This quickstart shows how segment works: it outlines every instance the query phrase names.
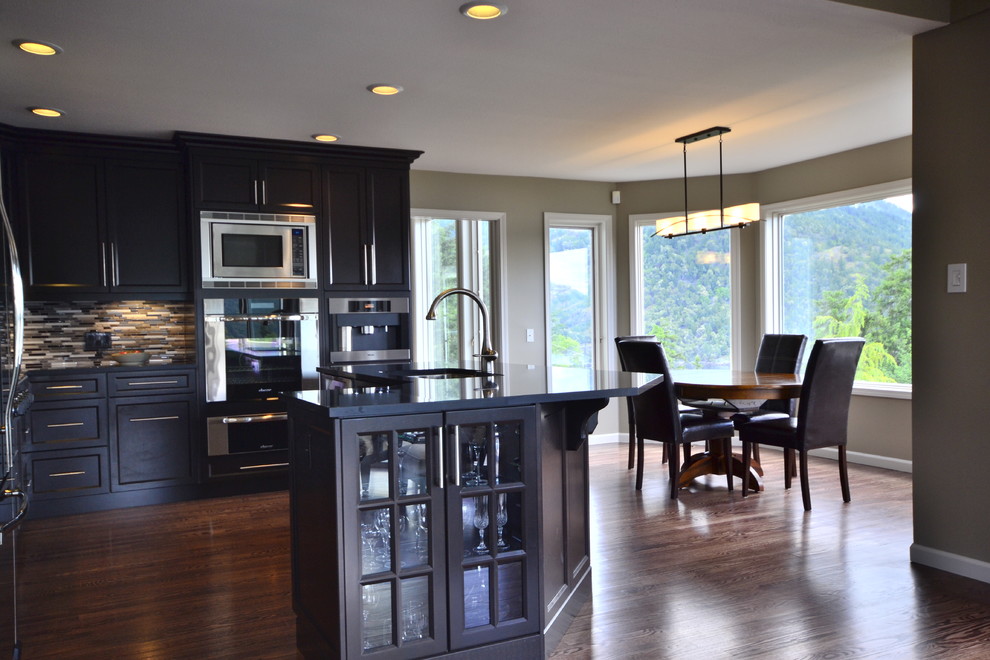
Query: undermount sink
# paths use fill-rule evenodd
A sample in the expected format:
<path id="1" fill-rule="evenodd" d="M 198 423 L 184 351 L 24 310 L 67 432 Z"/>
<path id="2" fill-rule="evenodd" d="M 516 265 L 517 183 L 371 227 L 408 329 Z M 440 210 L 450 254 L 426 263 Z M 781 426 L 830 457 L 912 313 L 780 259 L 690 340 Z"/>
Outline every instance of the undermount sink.
<path id="1" fill-rule="evenodd" d="M 402 370 L 394 372 L 397 375 L 409 377 L 416 377 L 442 379 L 448 379 L 467 378 L 496 376 L 501 374 L 493 373 L 475 369 L 451 367 L 453 368 L 436 368 L 414 369 Z"/>

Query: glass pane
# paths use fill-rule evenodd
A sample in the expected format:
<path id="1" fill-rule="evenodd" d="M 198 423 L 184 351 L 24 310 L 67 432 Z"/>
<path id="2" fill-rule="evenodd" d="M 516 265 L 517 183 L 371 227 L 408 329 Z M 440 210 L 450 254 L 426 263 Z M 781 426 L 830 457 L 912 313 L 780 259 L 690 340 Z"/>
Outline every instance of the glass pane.
<path id="1" fill-rule="evenodd" d="M 490 601 L 490 579 L 488 566 L 477 566 L 464 570 L 465 604 L 465 628 L 472 628 L 491 624 Z"/>
<path id="2" fill-rule="evenodd" d="M 424 294 L 423 299 L 430 301 L 441 291 L 460 285 L 458 270 L 458 258 L 457 221 L 450 219 L 432 219 L 425 225 L 426 241 L 429 248 L 426 255 L 429 260 L 429 265 L 425 272 L 428 281 L 416 284 Z M 425 323 L 424 327 L 430 348 L 429 360 L 444 361 L 456 361 L 460 359 L 459 331 L 456 304 L 442 304 L 437 308 L 437 320 Z"/>
<path id="3" fill-rule="evenodd" d="M 429 586 L 429 578 L 424 576 L 401 580 L 402 608 L 402 638 L 404 642 L 430 637 Z"/>
<path id="4" fill-rule="evenodd" d="M 641 256 L 643 267 L 640 284 L 642 300 L 640 314 L 644 326 L 634 332 L 655 335 L 662 344 L 672 368 L 730 368 L 731 306 L 731 275 L 730 256 L 731 230 L 673 238 L 651 237 L 656 228 L 651 224 L 640 227 Z"/>
<path id="5" fill-rule="evenodd" d="M 398 471 L 398 488 L 400 496 L 426 494 L 428 490 L 428 467 L 430 463 L 428 453 L 429 433 L 425 430 L 399 432 L 398 439 L 397 455 Z"/>
<path id="6" fill-rule="evenodd" d="M 591 385 L 591 368 L 594 363 L 594 303 L 593 228 L 550 227 L 549 232 L 549 314 L 550 320 L 552 381 L 555 386 L 574 385 Z"/>
<path id="7" fill-rule="evenodd" d="M 522 527 L 523 493 L 503 493 L 496 496 L 496 508 L 494 521 L 496 535 L 495 546 L 498 553 L 508 552 L 523 549 Z"/>
<path id="8" fill-rule="evenodd" d="M 490 514 L 488 506 L 489 498 L 486 494 L 485 496 L 471 497 L 462 499 L 463 543 L 465 557 L 490 555 L 490 535 L 488 531 L 490 524 Z"/>
<path id="9" fill-rule="evenodd" d="M 392 645 L 393 643 L 392 600 L 392 585 L 386 582 L 362 586 L 362 646 L 365 651 Z"/>
<path id="10" fill-rule="evenodd" d="M 867 342 L 856 376 L 858 381 L 910 383 L 912 366 L 911 316 L 912 195 L 904 195 L 880 200 L 786 215 L 781 220 L 782 332 L 806 334 L 810 341 L 823 337 L 862 336 Z M 805 352 L 805 361 L 810 355 L 810 350 Z"/>
<path id="11" fill-rule="evenodd" d="M 404 506 L 400 508 L 399 537 L 400 567 L 405 568 L 414 568 L 429 565 L 429 510 L 427 504 L 423 503 Z"/>
<path id="12" fill-rule="evenodd" d="M 523 602 L 524 585 L 523 580 L 523 569 L 521 561 L 498 565 L 498 592 L 497 596 L 498 606 L 498 618 L 500 623 L 508 620 L 524 618 Z"/>
<path id="13" fill-rule="evenodd" d="M 500 484 L 522 482 L 521 467 L 521 423 L 515 422 L 494 424 L 495 481 Z"/>
<path id="14" fill-rule="evenodd" d="M 466 487 L 479 486 L 488 484 L 487 454 L 489 425 L 485 424 L 478 425 L 462 425 L 457 428 L 461 463 L 461 484 Z"/>
<path id="15" fill-rule="evenodd" d="M 356 436 L 359 447 L 358 454 L 360 462 L 360 498 L 363 501 L 390 497 L 389 461 L 390 455 L 390 437 L 388 433 L 367 433 Z"/>
<path id="16" fill-rule="evenodd" d="M 362 558 L 362 575 L 368 575 L 391 570 L 392 565 L 391 556 L 392 527 L 390 510 L 386 508 L 363 510 L 360 514 L 361 526 Z"/>

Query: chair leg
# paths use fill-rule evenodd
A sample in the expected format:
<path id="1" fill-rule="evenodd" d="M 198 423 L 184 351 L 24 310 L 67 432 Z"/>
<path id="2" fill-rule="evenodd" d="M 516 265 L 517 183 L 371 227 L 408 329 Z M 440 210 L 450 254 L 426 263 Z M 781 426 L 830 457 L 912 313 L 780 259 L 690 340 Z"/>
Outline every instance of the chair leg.
<path id="1" fill-rule="evenodd" d="M 674 458 L 668 462 L 669 471 L 670 493 L 671 499 L 678 500 L 679 483 L 679 465 L 676 459 L 677 453 L 677 447 L 675 443 L 669 443 L 669 455 Z M 668 443 L 664 443 L 665 448 Z"/>
<path id="2" fill-rule="evenodd" d="M 637 473 L 635 490 L 642 490 L 644 465 L 644 439 L 637 434 L 637 462 L 636 467 Z"/>
<path id="3" fill-rule="evenodd" d="M 743 497 L 747 497 L 750 486 L 750 476 L 751 454 L 751 450 L 753 446 L 751 443 L 744 441 L 742 443 L 743 467 Z"/>
<path id="4" fill-rule="evenodd" d="M 724 461 L 724 467 L 726 474 L 728 491 L 733 491 L 733 476 L 732 463 L 731 438 L 726 438 L 721 442 L 723 443 Z"/>
<path id="5" fill-rule="evenodd" d="M 800 450 L 800 477 L 803 503 L 805 511 L 811 511 L 811 504 L 808 471 L 808 455 L 807 450 Z"/>
<path id="6" fill-rule="evenodd" d="M 683 443 L 684 465 L 688 462 L 691 456 L 692 448 L 691 443 Z M 676 461 L 676 445 L 672 445 L 674 446 L 674 456 Z"/>
<path id="7" fill-rule="evenodd" d="M 752 451 L 753 458 L 758 464 L 760 461 L 760 453 L 758 444 L 753 444 Z"/>
<path id="8" fill-rule="evenodd" d="M 794 467 L 795 467 L 794 454 L 794 450 L 787 447 L 784 451 L 784 479 L 785 489 L 791 489 L 792 478 L 795 474 Z"/>
<path id="9" fill-rule="evenodd" d="M 843 502 L 850 502 L 851 498 L 849 485 L 847 465 L 846 446 L 844 445 L 839 445 L 838 450 L 841 490 L 842 489 Z"/>

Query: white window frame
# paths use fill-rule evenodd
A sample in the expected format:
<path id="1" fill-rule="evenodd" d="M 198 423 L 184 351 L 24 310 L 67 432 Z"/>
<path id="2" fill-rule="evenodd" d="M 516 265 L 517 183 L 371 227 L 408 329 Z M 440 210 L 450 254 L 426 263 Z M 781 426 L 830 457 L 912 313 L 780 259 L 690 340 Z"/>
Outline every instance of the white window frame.
<path id="1" fill-rule="evenodd" d="M 643 319 L 641 311 L 643 302 L 642 281 L 643 266 L 641 244 L 641 228 L 645 226 L 655 226 L 656 220 L 683 215 L 683 212 L 632 214 L 629 217 L 629 236 L 630 334 L 640 334 L 643 330 Z M 741 273 L 740 261 L 737 257 L 740 253 L 740 244 L 739 229 L 727 229 L 730 233 L 730 364 L 732 369 L 740 369 L 741 358 L 739 348 L 741 341 L 742 308 L 737 293 L 740 289 Z M 678 240 L 678 237 L 670 238 L 656 237 L 651 240 Z"/>
<path id="2" fill-rule="evenodd" d="M 544 212 L 544 237 L 545 325 L 545 349 L 547 374 L 552 373 L 550 308 L 549 235 L 551 228 L 566 228 L 591 229 L 593 233 L 592 277 L 595 289 L 594 296 L 594 344 L 593 368 L 600 371 L 617 370 L 615 359 L 606 345 L 615 335 L 614 308 L 615 290 L 614 263 L 615 259 L 611 239 L 614 221 L 612 215 Z"/>
<path id="3" fill-rule="evenodd" d="M 492 299 L 489 310 L 492 327 L 492 345 L 503 361 L 509 362 L 508 342 L 503 339 L 507 336 L 507 320 L 504 310 L 508 309 L 506 245 L 506 212 L 426 209 L 413 208 L 410 215 L 410 235 L 414 238 L 411 262 L 413 278 L 411 297 L 413 359 L 421 361 L 428 357 L 421 339 L 422 335 L 418 330 L 425 321 L 425 313 L 437 292 L 427 295 L 420 295 L 415 282 L 423 281 L 431 256 L 428 249 L 424 244 L 420 224 L 429 219 L 480 220 L 493 222 L 495 227 L 490 248 L 492 255 Z M 463 259 L 465 249 L 477 257 L 477 247 L 469 237 L 467 246 L 461 246 L 458 268 L 462 281 L 466 288 L 478 290 L 478 269 L 476 259 L 468 262 Z M 470 343 L 470 338 L 476 336 L 480 330 L 480 313 L 461 314 L 460 323 L 462 346 Z M 465 351 L 466 355 L 470 356 L 472 351 Z"/>
<path id="4" fill-rule="evenodd" d="M 786 215 L 878 200 L 913 193 L 912 179 L 908 178 L 896 181 L 766 205 L 761 208 L 764 221 L 760 223 L 761 277 L 761 323 L 763 333 L 778 332 L 781 326 L 780 294 L 782 290 L 782 272 L 780 244 L 782 240 L 781 218 Z M 912 385 L 899 383 L 880 383 L 856 381 L 853 390 L 856 395 L 901 399 L 912 399 Z"/>

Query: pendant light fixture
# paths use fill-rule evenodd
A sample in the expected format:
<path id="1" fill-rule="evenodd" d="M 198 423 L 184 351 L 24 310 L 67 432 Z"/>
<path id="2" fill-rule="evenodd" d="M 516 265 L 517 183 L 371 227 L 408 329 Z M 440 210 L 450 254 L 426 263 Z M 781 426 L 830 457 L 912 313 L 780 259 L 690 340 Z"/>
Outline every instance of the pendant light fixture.
<path id="1" fill-rule="evenodd" d="M 679 137 L 675 141 L 683 145 L 683 156 L 684 216 L 660 219 L 656 220 L 656 230 L 653 236 L 673 237 L 696 234 L 702 234 L 712 231 L 737 227 L 743 227 L 760 219 L 759 203 L 751 203 L 725 208 L 724 201 L 722 155 L 722 135 L 731 131 L 730 128 L 717 126 L 685 136 Z M 699 141 L 717 136 L 719 139 L 719 209 L 688 213 L 687 145 Z"/>

